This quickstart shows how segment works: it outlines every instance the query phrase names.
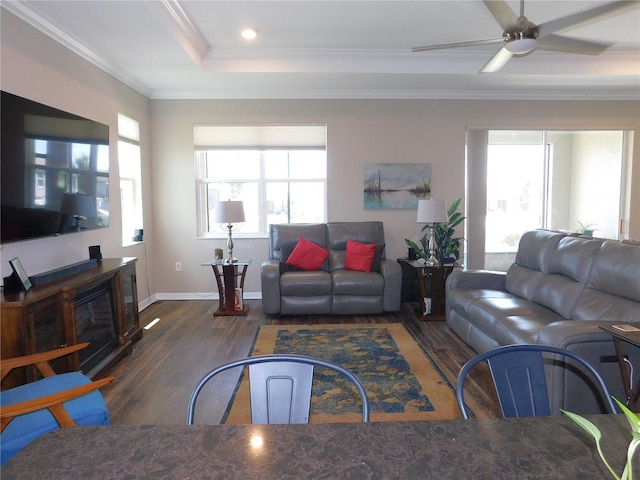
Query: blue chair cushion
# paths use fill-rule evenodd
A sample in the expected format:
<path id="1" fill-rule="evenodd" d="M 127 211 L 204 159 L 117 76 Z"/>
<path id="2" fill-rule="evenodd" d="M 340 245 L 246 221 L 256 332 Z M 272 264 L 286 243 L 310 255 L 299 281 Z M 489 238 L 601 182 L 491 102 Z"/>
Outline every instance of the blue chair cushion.
<path id="1" fill-rule="evenodd" d="M 0 465 L 2 465 L 30 442 L 43 434 L 61 428 L 48 409 L 45 409 L 15 417 L 0 435 Z M 90 383 L 90 379 L 81 373 L 77 372 L 69 372 L 49 377 L 5 391 L 0 392 L 0 405 L 5 406 L 38 398 Z M 99 391 L 93 391 L 83 396 L 63 403 L 66 410 L 73 419 L 77 425 L 109 425 L 109 415 L 106 403 Z"/>

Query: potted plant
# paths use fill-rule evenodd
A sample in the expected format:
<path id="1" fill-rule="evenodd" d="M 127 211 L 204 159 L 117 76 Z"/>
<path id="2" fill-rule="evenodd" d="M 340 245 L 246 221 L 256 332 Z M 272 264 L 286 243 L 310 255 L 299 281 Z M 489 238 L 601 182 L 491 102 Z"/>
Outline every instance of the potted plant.
<path id="1" fill-rule="evenodd" d="M 595 229 L 596 224 L 587 222 L 584 223 L 579 221 L 578 224 L 578 233 L 585 236 L 593 236 Z"/>
<path id="2" fill-rule="evenodd" d="M 560 409 L 564 414 L 592 436 L 595 441 L 598 453 L 602 461 L 612 475 L 617 480 L 633 480 L 633 458 L 635 454 L 640 448 L 640 418 L 616 398 L 612 397 L 625 415 L 630 425 L 632 436 L 627 452 L 627 461 L 621 476 L 619 476 L 613 469 L 605 457 L 601 447 L 601 441 L 602 435 L 600 431 L 592 422 L 577 414 Z"/>
<path id="3" fill-rule="evenodd" d="M 463 222 L 466 218 L 458 210 L 460 207 L 462 199 L 458 198 L 451 204 L 447 210 L 448 221 L 435 224 L 434 233 L 436 244 L 436 256 L 441 265 L 449 265 L 455 263 L 460 257 L 462 237 L 455 237 L 455 228 Z M 428 246 L 429 236 L 429 226 L 427 223 L 422 229 L 423 236 L 419 241 L 419 245 L 411 239 L 405 239 L 406 244 L 415 251 L 419 258 L 428 259 L 430 255 Z"/>

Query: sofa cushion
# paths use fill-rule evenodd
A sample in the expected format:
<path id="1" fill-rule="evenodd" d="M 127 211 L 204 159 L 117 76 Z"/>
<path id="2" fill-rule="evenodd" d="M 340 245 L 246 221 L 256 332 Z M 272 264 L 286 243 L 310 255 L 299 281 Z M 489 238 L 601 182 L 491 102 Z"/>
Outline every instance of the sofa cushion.
<path id="1" fill-rule="evenodd" d="M 599 239 L 588 239 L 577 237 L 565 237 L 560 240 L 551 258 L 549 265 L 548 273 L 564 275 L 576 281 L 585 283 L 588 280 L 593 262 L 604 240 Z"/>
<path id="2" fill-rule="evenodd" d="M 467 315 L 469 306 L 479 299 L 484 298 L 508 298 L 513 299 L 518 297 L 505 291 L 477 288 L 457 288 L 455 289 L 446 291 L 446 305 L 455 305 L 458 310 L 461 314 Z"/>
<path id="3" fill-rule="evenodd" d="M 375 296 L 382 296 L 384 292 L 384 279 L 380 274 L 373 272 L 366 272 L 347 270 L 338 270 L 333 272 L 333 295 L 352 295 Z"/>
<path id="4" fill-rule="evenodd" d="M 599 291 L 628 299 L 640 303 L 640 245 L 625 244 L 614 241 L 605 241 L 599 250 L 595 258 L 589 278 L 588 286 Z"/>
<path id="5" fill-rule="evenodd" d="M 550 308 L 561 315 L 566 319 L 570 318 L 578 299 L 585 287 L 596 254 L 600 248 L 602 241 L 575 237 L 565 237 L 559 241 L 550 261 L 547 275 L 543 277 L 536 287 L 532 297 L 534 301 Z"/>
<path id="6" fill-rule="evenodd" d="M 505 287 L 507 291 L 531 301 L 539 281 L 548 270 L 553 253 L 558 243 L 567 234 L 543 230 L 536 230 L 524 233 L 520 240 L 518 250 L 514 264 L 509 268 L 505 281 Z"/>
<path id="7" fill-rule="evenodd" d="M 280 313 L 284 315 L 307 315 L 328 314 L 332 313 L 332 295 L 319 295 L 317 296 L 307 296 L 303 297 L 297 296 L 282 296 L 280 299 L 281 308 Z"/>
<path id="8" fill-rule="evenodd" d="M 313 242 L 307 240 L 303 237 L 300 238 L 294 249 L 286 260 L 286 264 L 294 266 L 306 271 L 315 271 L 320 269 L 320 268 L 329 256 L 329 252 L 321 246 Z"/>
<path id="9" fill-rule="evenodd" d="M 366 244 L 351 240 L 346 241 L 345 265 L 345 269 L 359 271 L 367 272 L 371 271 L 375 256 L 377 244 Z"/>
<path id="10" fill-rule="evenodd" d="M 572 314 L 572 319 L 583 320 L 604 320 L 622 322 L 640 322 L 640 250 L 640 246 L 620 243 L 615 241 L 606 241 L 601 246 L 594 260 L 586 287 L 579 298 Z"/>
<path id="11" fill-rule="evenodd" d="M 269 224 L 269 253 L 270 259 L 277 259 L 284 263 L 287 257 L 283 255 L 282 248 L 288 245 L 296 245 L 301 236 L 327 249 L 326 224 Z"/>
<path id="12" fill-rule="evenodd" d="M 288 242 L 285 244 L 281 245 L 280 250 L 280 255 L 282 259 L 280 262 L 280 272 L 293 271 L 298 271 L 303 270 L 293 265 L 286 263 L 286 261 L 292 253 L 298 242 L 298 241 L 293 242 Z"/>
<path id="13" fill-rule="evenodd" d="M 313 296 L 330 295 L 332 292 L 332 281 L 330 273 L 321 270 L 319 271 L 307 271 L 285 272 L 280 275 L 280 288 L 281 296 Z"/>
<path id="14" fill-rule="evenodd" d="M 539 315 L 534 316 L 514 315 L 498 319 L 495 326 L 495 338 L 501 345 L 518 344 L 526 343 L 529 344 L 536 344 L 540 332 L 549 324 L 557 321 L 561 321 L 562 317 L 552 314 L 543 316 Z"/>
<path id="15" fill-rule="evenodd" d="M 539 283 L 543 278 L 545 274 L 537 270 L 518 265 L 514 263 L 509 268 L 505 280 L 505 287 L 506 291 L 520 297 L 524 298 L 531 301 Z"/>
<path id="16" fill-rule="evenodd" d="M 327 248 L 331 250 L 345 250 L 347 240 L 353 240 L 362 243 L 384 245 L 385 243 L 383 223 L 379 221 L 371 221 L 369 222 L 332 222 L 327 224 Z"/>
<path id="17" fill-rule="evenodd" d="M 520 239 L 515 261 L 517 265 L 544 272 L 548 271 L 548 268 L 557 245 L 561 239 L 568 235 L 564 233 L 546 230 L 535 230 L 533 231 L 525 232 Z"/>
<path id="18" fill-rule="evenodd" d="M 48 409 L 44 409 L 15 417 L 2 432 L 0 448 L 2 463 L 6 461 L 34 439 L 46 433 L 61 428 Z M 72 388 L 92 383 L 89 378 L 78 372 L 69 372 L 42 379 L 36 382 L 20 386 L 3 391 L 0 400 L 2 406 L 10 405 L 57 393 Z M 80 397 L 63 403 L 64 407 L 77 425 L 109 425 L 109 415 L 107 406 L 100 392 L 94 391 Z"/>
<path id="19" fill-rule="evenodd" d="M 547 308 L 536 303 L 518 297 L 508 298 L 482 298 L 470 304 L 468 308 L 468 316 L 472 319 L 475 326 L 485 333 L 495 338 L 500 319 L 512 316 L 534 317 L 539 316 L 549 316 L 555 321 L 564 319 Z"/>

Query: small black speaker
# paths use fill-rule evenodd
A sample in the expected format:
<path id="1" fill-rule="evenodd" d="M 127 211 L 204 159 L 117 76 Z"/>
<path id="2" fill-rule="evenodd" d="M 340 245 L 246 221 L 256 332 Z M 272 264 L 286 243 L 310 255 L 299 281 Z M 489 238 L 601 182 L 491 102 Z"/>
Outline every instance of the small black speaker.
<path id="1" fill-rule="evenodd" d="M 96 259 L 98 263 L 102 263 L 102 258 L 101 249 L 99 245 L 95 245 L 93 246 L 89 246 L 89 251 L 90 259 Z"/>
<path id="2" fill-rule="evenodd" d="M 11 275 L 3 278 L 4 283 L 3 286 L 5 293 L 12 293 L 20 291 L 24 288 L 23 285 L 18 276 L 14 271 Z"/>

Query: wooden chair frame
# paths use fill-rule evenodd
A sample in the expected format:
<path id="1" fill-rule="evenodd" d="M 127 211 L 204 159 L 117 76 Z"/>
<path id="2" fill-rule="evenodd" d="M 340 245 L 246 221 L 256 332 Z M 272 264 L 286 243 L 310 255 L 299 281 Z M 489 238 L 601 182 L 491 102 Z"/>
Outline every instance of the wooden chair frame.
<path id="1" fill-rule="evenodd" d="M 74 427 L 76 424 L 64 407 L 63 403 L 104 387 L 112 381 L 114 377 L 107 377 L 85 385 L 35 399 L 6 406 L 0 408 L 0 432 L 4 430 L 11 420 L 17 416 L 43 409 L 48 409 L 62 428 Z M 0 383 L 12 369 L 33 365 L 39 370 L 43 377 L 49 377 L 57 375 L 48 361 L 79 351 L 90 344 L 86 342 L 71 346 L 36 354 L 0 360 Z"/>

